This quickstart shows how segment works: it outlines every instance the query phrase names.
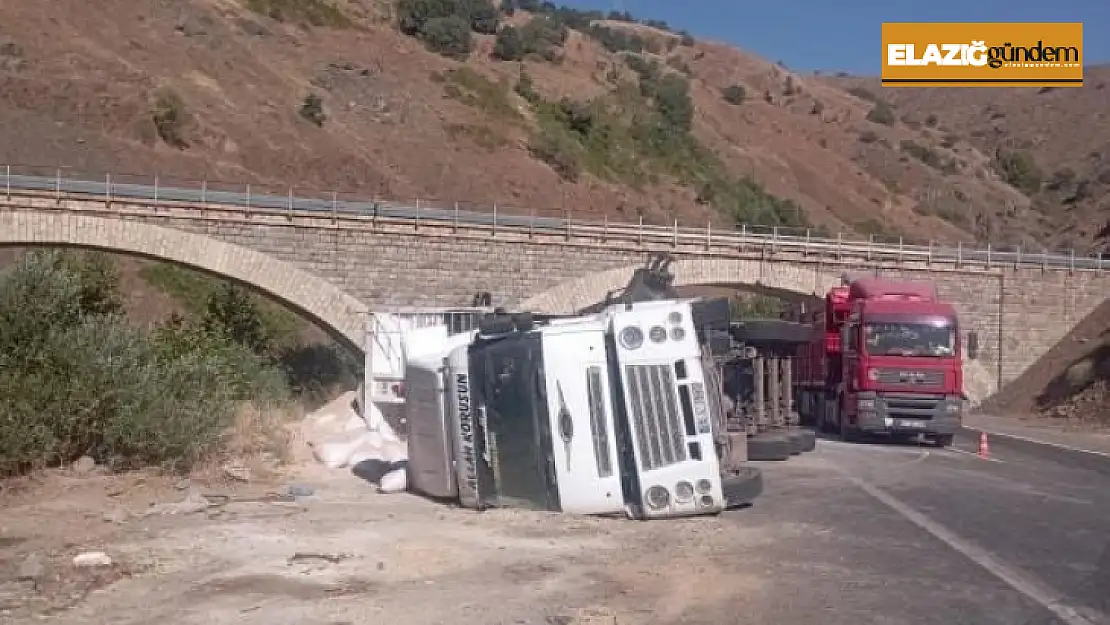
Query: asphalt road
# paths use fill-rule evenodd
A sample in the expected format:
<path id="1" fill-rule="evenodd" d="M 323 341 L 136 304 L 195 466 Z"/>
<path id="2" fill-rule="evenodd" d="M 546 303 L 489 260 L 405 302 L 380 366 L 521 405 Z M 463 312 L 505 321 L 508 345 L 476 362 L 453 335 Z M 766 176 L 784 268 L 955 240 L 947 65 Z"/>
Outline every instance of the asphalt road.
<path id="1" fill-rule="evenodd" d="M 727 521 L 767 529 L 776 538 L 739 555 L 774 579 L 771 588 L 743 606 L 706 606 L 691 622 L 859 625 L 863 623 L 959 625 L 1110 625 L 1110 474 L 1089 469 L 1054 452 L 1007 444 L 1001 437 L 992 440 L 992 461 L 974 456 L 975 440 L 960 437 L 952 450 L 820 441 L 817 451 L 780 463 L 764 463 L 766 491 L 753 508 L 726 513 Z"/>

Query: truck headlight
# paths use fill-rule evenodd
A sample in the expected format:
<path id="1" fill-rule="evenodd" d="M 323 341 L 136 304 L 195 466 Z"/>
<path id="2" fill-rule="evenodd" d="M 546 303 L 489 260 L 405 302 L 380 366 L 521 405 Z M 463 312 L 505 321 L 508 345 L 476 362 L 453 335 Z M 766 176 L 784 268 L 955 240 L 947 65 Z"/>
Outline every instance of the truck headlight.
<path id="1" fill-rule="evenodd" d="M 657 485 L 649 488 L 645 494 L 645 503 L 650 507 L 657 510 L 662 509 L 668 506 L 670 502 L 670 494 L 666 488 Z"/>
<path id="2" fill-rule="evenodd" d="M 675 498 L 677 502 L 684 503 L 689 501 L 693 498 L 694 492 L 694 486 L 686 481 L 680 481 L 675 486 Z"/>
<path id="3" fill-rule="evenodd" d="M 681 313 L 677 311 L 672 311 L 668 316 L 668 320 L 672 325 L 676 325 L 681 323 L 683 318 Z"/>
<path id="4" fill-rule="evenodd" d="M 960 401 L 950 401 L 946 406 L 946 411 L 950 414 L 960 413 L 962 407 Z"/>
<path id="5" fill-rule="evenodd" d="M 652 342 L 657 343 L 661 343 L 665 341 L 667 337 L 667 330 L 662 326 L 654 326 L 649 331 L 649 337 Z"/>
<path id="6" fill-rule="evenodd" d="M 857 404 L 857 408 L 860 410 L 873 410 L 876 408 L 876 404 L 875 399 L 866 398 L 864 399 L 858 399 Z"/>
<path id="7" fill-rule="evenodd" d="M 867 372 L 867 376 L 868 380 L 873 382 L 878 380 L 878 369 L 869 369 Z"/>
<path id="8" fill-rule="evenodd" d="M 685 330 L 680 326 L 676 326 L 671 328 L 670 333 L 672 340 L 677 341 L 682 341 L 685 337 Z"/>
<path id="9" fill-rule="evenodd" d="M 697 481 L 696 486 L 697 492 L 701 494 L 708 494 L 712 489 L 712 482 L 707 479 L 701 479 Z"/>
<path id="10" fill-rule="evenodd" d="M 642 344 L 645 336 L 640 328 L 633 326 L 628 326 L 621 330 L 619 334 L 619 343 L 626 349 L 632 350 L 639 348 Z"/>

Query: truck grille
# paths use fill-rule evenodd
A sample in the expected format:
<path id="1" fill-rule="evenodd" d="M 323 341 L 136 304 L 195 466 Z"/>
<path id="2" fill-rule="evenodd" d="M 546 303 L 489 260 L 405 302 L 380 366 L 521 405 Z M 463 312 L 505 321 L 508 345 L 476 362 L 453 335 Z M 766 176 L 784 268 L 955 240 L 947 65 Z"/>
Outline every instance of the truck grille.
<path id="1" fill-rule="evenodd" d="M 685 436 L 684 427 L 676 398 L 673 371 L 669 364 L 655 365 L 627 365 L 625 369 L 627 390 L 642 468 L 647 471 L 686 460 Z"/>
<path id="2" fill-rule="evenodd" d="M 937 370 L 925 370 L 882 368 L 876 370 L 876 381 L 885 384 L 907 385 L 918 387 L 941 387 L 944 383 L 944 372 Z"/>
<path id="3" fill-rule="evenodd" d="M 945 399 L 944 395 L 921 394 L 883 393 L 883 400 L 885 408 L 885 416 L 897 419 L 914 419 L 923 420 L 931 419 L 936 412 L 939 406 Z"/>

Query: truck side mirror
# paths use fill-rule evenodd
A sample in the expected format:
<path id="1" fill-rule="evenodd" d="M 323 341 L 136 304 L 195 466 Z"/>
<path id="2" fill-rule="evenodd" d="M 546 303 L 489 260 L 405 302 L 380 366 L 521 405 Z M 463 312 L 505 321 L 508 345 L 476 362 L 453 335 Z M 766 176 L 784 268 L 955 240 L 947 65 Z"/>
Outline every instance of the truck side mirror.
<path id="1" fill-rule="evenodd" d="M 967 334 L 967 358 L 970 360 L 975 360 L 978 358 L 979 350 L 979 346 L 978 335 L 976 331 L 969 331 Z"/>

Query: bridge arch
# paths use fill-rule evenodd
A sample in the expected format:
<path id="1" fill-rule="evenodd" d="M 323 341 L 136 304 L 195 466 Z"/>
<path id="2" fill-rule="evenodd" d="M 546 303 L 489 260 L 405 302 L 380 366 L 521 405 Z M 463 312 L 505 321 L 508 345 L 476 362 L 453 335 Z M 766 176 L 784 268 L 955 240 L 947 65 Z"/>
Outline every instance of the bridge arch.
<path id="1" fill-rule="evenodd" d="M 784 299 L 796 299 L 800 297 L 821 297 L 833 286 L 840 283 L 841 271 L 821 267 L 818 263 L 811 264 L 772 262 L 756 259 L 710 258 L 676 259 L 670 266 L 675 277 L 674 286 L 719 286 L 742 285 L 757 287 L 759 291 Z M 608 294 L 621 292 L 640 265 L 632 265 L 595 273 L 561 283 L 522 302 L 519 309 L 547 313 L 561 313 L 576 312 L 605 300 Z"/>
<path id="2" fill-rule="evenodd" d="M 316 323 L 338 341 L 358 353 L 362 352 L 367 306 L 324 279 L 306 272 L 289 263 L 245 247 L 217 240 L 208 236 L 136 221 L 69 213 L 21 212 L 0 212 L 0 246 L 67 247 L 100 250 L 175 263 L 232 281 L 261 292 Z"/>

